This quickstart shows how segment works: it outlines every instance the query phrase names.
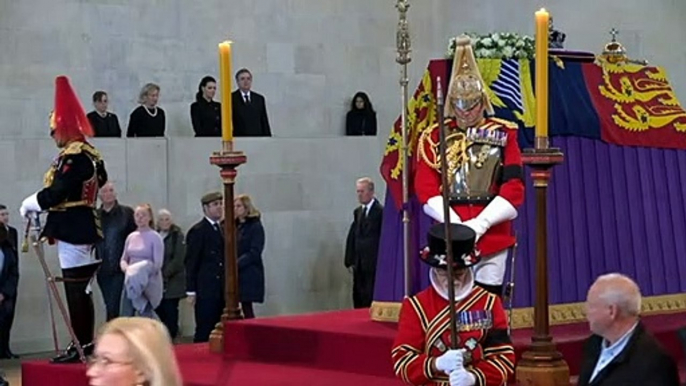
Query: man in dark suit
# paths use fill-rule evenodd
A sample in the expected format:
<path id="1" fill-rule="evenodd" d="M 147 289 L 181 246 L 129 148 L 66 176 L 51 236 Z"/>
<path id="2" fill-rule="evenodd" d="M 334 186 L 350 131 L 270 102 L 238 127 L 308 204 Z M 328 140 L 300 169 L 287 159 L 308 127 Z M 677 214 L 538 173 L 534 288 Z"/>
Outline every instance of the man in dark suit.
<path id="1" fill-rule="evenodd" d="M 373 298 L 374 286 L 383 215 L 383 207 L 374 196 L 374 182 L 369 178 L 360 178 L 356 184 L 358 199 L 361 205 L 354 210 L 352 223 L 347 236 L 344 266 L 353 272 L 353 302 L 355 308 L 370 308 Z"/>
<path id="2" fill-rule="evenodd" d="M 8 217 L 4 212 L 8 209 L 4 206 L 0 205 L 0 359 L 7 359 L 18 358 L 10 351 L 9 344 L 10 332 L 14 317 L 19 275 L 17 247 L 17 231 L 5 224 Z M 11 230 L 14 230 L 13 236 Z"/>
<path id="3" fill-rule="evenodd" d="M 624 275 L 614 273 L 600 276 L 589 290 L 586 303 L 587 317 L 593 335 L 585 342 L 581 369 L 577 386 L 621 386 L 630 385 L 653 386 L 679 386 L 679 378 L 676 362 L 645 329 L 640 320 L 641 300 L 641 293 L 635 282 Z"/>
<path id="4" fill-rule="evenodd" d="M 236 81 L 238 85 L 238 89 L 232 93 L 233 121 L 234 136 L 239 137 L 252 136 L 259 137 L 271 137 L 271 132 L 266 107 L 265 97 L 251 90 L 252 82 L 252 75 L 249 70 L 244 68 L 238 71 L 235 76 Z"/>
<path id="5" fill-rule="evenodd" d="M 9 225 L 9 212 L 8 208 L 4 205 L 0 204 L 0 226 L 6 227 L 9 233 L 8 235 L 8 239 L 12 244 L 15 250 L 18 250 L 18 234 L 16 228 Z"/>
<path id="6" fill-rule="evenodd" d="M 224 296 L 224 239 L 221 221 L 224 213 L 224 205 L 221 193 L 216 192 L 203 195 L 201 202 L 205 217 L 188 231 L 186 239 L 186 255 L 185 259 L 186 271 L 186 289 L 189 302 L 194 305 L 196 328 L 193 342 L 208 342 L 210 334 L 220 320 L 225 303 Z"/>

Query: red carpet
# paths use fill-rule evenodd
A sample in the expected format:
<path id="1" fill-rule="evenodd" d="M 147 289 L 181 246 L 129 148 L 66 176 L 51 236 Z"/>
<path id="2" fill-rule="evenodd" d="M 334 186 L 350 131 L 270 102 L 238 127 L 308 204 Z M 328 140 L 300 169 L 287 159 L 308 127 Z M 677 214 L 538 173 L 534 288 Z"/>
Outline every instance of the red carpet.
<path id="1" fill-rule="evenodd" d="M 229 323 L 226 332 L 226 352 L 224 356 L 210 354 L 205 344 L 177 346 L 176 351 L 186 385 L 195 386 L 252 384 L 257 385 L 281 385 L 285 386 L 309 384 L 316 378 L 318 384 L 331 386 L 356 385 L 402 385 L 393 376 L 389 353 L 396 330 L 396 325 L 369 321 L 368 310 L 356 310 L 260 319 Z M 51 365 L 42 360 L 22 363 L 23 385 L 87 386 L 84 365 Z M 683 365 L 684 351 L 674 331 L 686 323 L 686 318 L 684 313 L 646 317 L 643 322 L 672 355 Z M 578 373 L 582 343 L 588 335 L 588 326 L 584 323 L 553 327 L 552 332 L 560 350 L 569 364 L 572 375 Z M 532 330 L 514 330 L 513 339 L 517 352 L 521 353 L 529 344 Z"/>

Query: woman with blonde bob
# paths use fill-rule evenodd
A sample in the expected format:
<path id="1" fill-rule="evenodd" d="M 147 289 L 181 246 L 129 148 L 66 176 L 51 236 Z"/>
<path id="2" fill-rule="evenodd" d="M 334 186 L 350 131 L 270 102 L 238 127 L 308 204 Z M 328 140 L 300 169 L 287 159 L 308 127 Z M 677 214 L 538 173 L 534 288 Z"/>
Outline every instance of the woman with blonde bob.
<path id="1" fill-rule="evenodd" d="M 255 318 L 253 303 L 263 303 L 265 295 L 265 275 L 262 255 L 265 244 L 265 231 L 260 219 L 261 215 L 248 195 L 243 194 L 236 197 L 234 203 L 234 212 L 236 225 L 239 279 L 239 292 L 242 312 L 245 319 Z"/>
<path id="2" fill-rule="evenodd" d="M 96 341 L 96 347 L 93 355 L 90 360 L 87 374 L 90 386 L 182 386 L 182 380 L 174 354 L 170 337 L 164 325 L 157 320 L 139 317 L 122 317 L 114 319 L 103 326 Z"/>

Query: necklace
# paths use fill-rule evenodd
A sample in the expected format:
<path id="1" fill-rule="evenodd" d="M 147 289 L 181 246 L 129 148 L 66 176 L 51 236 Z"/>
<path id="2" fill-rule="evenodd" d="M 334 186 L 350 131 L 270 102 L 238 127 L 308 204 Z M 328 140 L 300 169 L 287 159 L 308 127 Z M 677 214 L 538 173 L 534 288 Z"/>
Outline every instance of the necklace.
<path id="1" fill-rule="evenodd" d="M 156 117 L 156 116 L 158 112 L 156 105 L 153 109 L 154 113 L 151 113 L 147 106 L 143 105 L 145 106 L 143 106 L 146 112 L 152 117 Z"/>

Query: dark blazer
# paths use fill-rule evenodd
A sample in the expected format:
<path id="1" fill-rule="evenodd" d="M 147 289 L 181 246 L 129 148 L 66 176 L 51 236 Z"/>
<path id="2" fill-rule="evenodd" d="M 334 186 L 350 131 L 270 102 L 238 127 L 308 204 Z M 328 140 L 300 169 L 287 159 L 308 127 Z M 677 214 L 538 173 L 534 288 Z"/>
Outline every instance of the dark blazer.
<path id="1" fill-rule="evenodd" d="M 363 272 L 374 273 L 376 269 L 376 265 L 381 232 L 383 215 L 383 207 L 375 197 L 374 202 L 367 216 L 364 215 L 364 207 L 360 206 L 355 209 L 353 213 L 354 218 L 349 230 L 346 242 L 346 246 L 345 259 L 344 263 L 346 267 L 355 267 L 356 272 Z"/>
<path id="2" fill-rule="evenodd" d="M 232 93 L 233 128 L 235 137 L 255 136 L 270 137 L 271 133 L 266 107 L 265 98 L 260 94 L 250 90 L 250 103 L 246 103 L 240 90 L 237 90 Z"/>
<path id="3" fill-rule="evenodd" d="M 178 226 L 173 225 L 164 239 L 164 261 L 162 271 L 164 282 L 164 299 L 173 299 L 185 297 L 186 278 L 185 272 L 184 261 L 186 254 L 186 246 L 183 233 Z"/>
<path id="4" fill-rule="evenodd" d="M 6 355 L 10 353 L 9 349 L 10 333 L 14 321 L 19 275 L 18 258 L 17 251 L 11 244 L 10 239 L 0 242 L 0 247 L 4 255 L 4 263 L 0 275 L 0 291 L 5 299 L 0 304 L 0 355 Z M 3 229 L 2 232 L 7 232 Z"/>
<path id="5" fill-rule="evenodd" d="M 63 150 L 60 157 L 54 163 L 55 172 L 53 181 L 50 186 L 44 188 L 37 193 L 37 200 L 42 210 L 46 210 L 68 202 L 78 202 L 83 200 L 84 191 L 92 195 L 107 182 L 107 174 L 103 160 L 96 157 L 96 152 L 91 146 L 84 143 L 78 153 Z M 74 244 L 93 244 L 101 240 L 103 236 L 99 217 L 96 210 L 88 205 L 68 207 L 63 210 L 50 210 L 41 236 Z M 84 186 L 92 183 L 94 178 L 97 185 L 91 186 L 86 190 Z"/>
<path id="6" fill-rule="evenodd" d="M 377 133 L 377 127 L 376 112 L 369 112 L 362 110 L 350 110 L 346 116 L 346 135 L 351 136 L 375 136 Z"/>
<path id="7" fill-rule="evenodd" d="M 225 270 L 224 265 L 224 240 L 221 228 L 218 233 L 207 219 L 203 219 L 192 227 L 188 232 L 186 238 L 186 254 L 185 258 L 186 274 L 186 292 L 195 292 L 198 298 L 210 298 L 223 299 L 224 293 Z"/>
<path id="8" fill-rule="evenodd" d="M 1 271 L 0 272 L 0 291 L 6 299 L 0 306 L 0 311 L 5 311 L 5 302 L 16 299 L 19 276 L 17 250 L 13 247 L 8 239 L 0 243 L 0 247 L 4 255 L 4 263 Z"/>
<path id="9" fill-rule="evenodd" d="M 679 376 L 675 360 L 661 347 L 654 337 L 645 330 L 644 325 L 640 321 L 623 351 L 594 378 L 593 383 L 589 381 L 600 355 L 603 338 L 597 335 L 592 335 L 584 344 L 582 364 L 577 386 L 625 386 L 629 385 L 654 386 L 680 386 Z"/>
<path id="10" fill-rule="evenodd" d="M 19 250 L 18 238 L 18 234 L 17 229 L 11 226 L 7 226 L 8 232 L 8 240 L 16 252 Z"/>
<path id="11" fill-rule="evenodd" d="M 262 259 L 262 253 L 264 249 L 265 241 L 265 231 L 259 218 L 248 218 L 242 223 L 237 223 L 238 268 L 239 288 L 240 302 L 252 302 L 263 303 L 265 295 L 265 280 L 264 267 Z"/>
<path id="12" fill-rule="evenodd" d="M 96 111 L 91 111 L 87 116 L 91 124 L 94 131 L 95 137 L 121 137 L 122 133 L 117 115 L 109 112 L 107 112 L 105 117 L 103 117 Z"/>
<path id="13" fill-rule="evenodd" d="M 97 211 L 100 221 L 103 237 L 96 245 L 96 256 L 102 263 L 97 273 L 99 277 L 112 276 L 123 276 L 120 266 L 120 262 L 124 249 L 126 239 L 131 233 L 137 229 L 134 218 L 134 210 L 130 207 L 119 204 L 117 201 L 108 213 L 102 206 Z"/>
<path id="14" fill-rule="evenodd" d="M 191 104 L 191 108 L 190 110 L 193 129 L 195 133 L 195 137 L 219 137 L 222 135 L 221 128 L 221 106 L 219 102 L 213 101 L 208 102 L 205 98 L 201 98 Z"/>

